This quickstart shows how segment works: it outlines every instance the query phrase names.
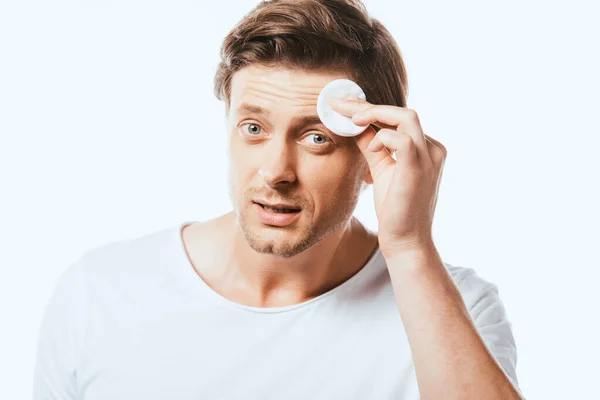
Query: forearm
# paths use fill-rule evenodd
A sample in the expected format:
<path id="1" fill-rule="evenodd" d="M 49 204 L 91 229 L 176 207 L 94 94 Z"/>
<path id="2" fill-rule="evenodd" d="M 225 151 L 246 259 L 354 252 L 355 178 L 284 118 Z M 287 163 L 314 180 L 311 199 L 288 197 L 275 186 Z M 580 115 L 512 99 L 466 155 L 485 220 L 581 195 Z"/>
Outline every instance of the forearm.
<path id="1" fill-rule="evenodd" d="M 398 252 L 386 257 L 398 306 L 408 337 L 412 352 L 421 399 L 520 399 L 520 397 L 480 337 L 469 314 L 459 291 L 444 265 L 433 245 Z"/>

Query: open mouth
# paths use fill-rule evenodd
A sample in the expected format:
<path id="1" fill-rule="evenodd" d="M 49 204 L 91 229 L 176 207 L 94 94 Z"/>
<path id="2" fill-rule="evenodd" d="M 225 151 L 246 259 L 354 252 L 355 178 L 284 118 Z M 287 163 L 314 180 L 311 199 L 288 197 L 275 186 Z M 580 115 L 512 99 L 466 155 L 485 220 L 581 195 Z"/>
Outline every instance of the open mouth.
<path id="1" fill-rule="evenodd" d="M 299 220 L 302 214 L 302 209 L 294 205 L 283 203 L 265 204 L 255 201 L 253 202 L 257 207 L 254 208 L 257 212 L 258 221 L 265 226 L 272 227 L 284 227 L 291 226 Z"/>
<path id="2" fill-rule="evenodd" d="M 259 203 L 255 203 L 257 204 L 267 211 L 275 213 L 295 213 L 301 211 L 301 209 L 299 208 L 277 207 L 274 207 L 266 205 Z"/>

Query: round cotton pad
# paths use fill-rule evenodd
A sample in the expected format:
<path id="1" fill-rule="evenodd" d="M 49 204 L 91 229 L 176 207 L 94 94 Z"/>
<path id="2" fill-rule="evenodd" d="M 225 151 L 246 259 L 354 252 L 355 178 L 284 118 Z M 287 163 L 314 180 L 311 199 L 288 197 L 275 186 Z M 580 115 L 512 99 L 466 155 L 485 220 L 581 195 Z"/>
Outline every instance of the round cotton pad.
<path id="1" fill-rule="evenodd" d="M 368 126 L 359 126 L 354 124 L 351 119 L 333 110 L 329 103 L 330 100 L 335 98 L 342 99 L 352 95 L 360 98 L 366 101 L 366 96 L 358 84 L 348 79 L 339 79 L 329 82 L 321 91 L 317 100 L 317 112 L 319 117 L 323 123 L 329 130 L 338 135 L 349 137 L 356 136 L 363 132 Z"/>

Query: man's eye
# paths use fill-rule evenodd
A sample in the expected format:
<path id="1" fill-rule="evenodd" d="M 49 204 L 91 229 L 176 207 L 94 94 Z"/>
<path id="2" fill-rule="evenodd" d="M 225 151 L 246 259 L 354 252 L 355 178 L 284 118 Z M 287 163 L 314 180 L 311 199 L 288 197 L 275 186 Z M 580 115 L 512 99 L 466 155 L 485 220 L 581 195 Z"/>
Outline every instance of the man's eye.
<path id="1" fill-rule="evenodd" d="M 251 135 L 257 135 L 261 133 L 261 128 L 259 125 L 252 123 L 247 123 L 249 124 L 245 124 L 242 126 L 246 126 L 246 132 Z"/>
<path id="2" fill-rule="evenodd" d="M 328 137 L 322 134 L 318 133 L 314 133 L 309 135 L 308 134 L 307 138 L 311 138 L 309 140 L 311 144 L 317 144 L 319 145 L 327 143 L 330 139 Z"/>

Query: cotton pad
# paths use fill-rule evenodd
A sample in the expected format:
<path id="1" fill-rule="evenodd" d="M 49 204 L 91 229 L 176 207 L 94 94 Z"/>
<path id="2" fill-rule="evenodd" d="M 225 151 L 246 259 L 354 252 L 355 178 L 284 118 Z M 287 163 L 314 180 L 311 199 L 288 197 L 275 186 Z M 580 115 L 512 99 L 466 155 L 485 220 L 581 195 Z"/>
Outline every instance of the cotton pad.
<path id="1" fill-rule="evenodd" d="M 348 137 L 356 136 L 363 132 L 369 125 L 363 126 L 355 125 L 350 118 L 333 110 L 329 103 L 330 99 L 344 99 L 349 96 L 356 96 L 366 101 L 366 95 L 357 83 L 347 79 L 338 79 L 330 82 L 321 90 L 317 100 L 317 113 L 322 122 L 329 130 L 338 135 Z"/>

